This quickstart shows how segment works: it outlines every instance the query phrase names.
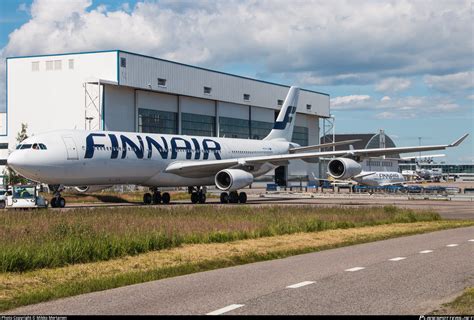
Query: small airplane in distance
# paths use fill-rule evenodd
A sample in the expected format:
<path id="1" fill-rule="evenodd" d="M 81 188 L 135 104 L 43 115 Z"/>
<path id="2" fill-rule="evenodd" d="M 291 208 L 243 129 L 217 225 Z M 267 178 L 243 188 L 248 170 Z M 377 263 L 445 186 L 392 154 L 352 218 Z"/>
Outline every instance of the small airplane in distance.
<path id="1" fill-rule="evenodd" d="M 170 203 L 170 193 L 160 193 L 160 187 L 188 187 L 192 203 L 206 203 L 206 186 L 215 186 L 222 191 L 220 199 L 222 203 L 246 203 L 247 194 L 238 190 L 250 185 L 254 179 L 293 159 L 307 159 L 332 156 L 339 156 L 332 161 L 339 179 L 354 176 L 361 172 L 361 166 L 356 160 L 362 157 L 435 150 L 458 146 L 469 134 L 466 134 L 451 144 L 443 145 L 370 149 L 324 152 L 314 151 L 334 144 L 319 145 L 303 147 L 291 142 L 299 93 L 299 87 L 291 87 L 270 133 L 262 140 L 125 132 L 69 130 L 54 131 L 33 136 L 23 141 L 9 156 L 7 160 L 8 166 L 30 180 L 48 184 L 54 192 L 54 197 L 51 201 L 52 207 L 64 207 L 66 202 L 61 195 L 64 186 L 75 186 L 85 191 L 120 184 L 132 184 L 150 187 L 150 192 L 145 193 L 143 199 L 145 204 Z"/>
<path id="2" fill-rule="evenodd" d="M 438 157 L 444 157 L 444 154 L 438 154 L 440 155 L 421 156 L 403 157 L 402 160 L 415 160 L 416 170 L 403 170 L 402 173 L 405 176 L 409 176 L 416 178 L 414 179 L 427 181 L 440 182 L 442 178 L 447 180 L 447 174 L 443 174 L 442 170 L 441 168 L 427 169 L 423 169 L 420 164 L 422 162 L 433 163 L 433 158 Z"/>

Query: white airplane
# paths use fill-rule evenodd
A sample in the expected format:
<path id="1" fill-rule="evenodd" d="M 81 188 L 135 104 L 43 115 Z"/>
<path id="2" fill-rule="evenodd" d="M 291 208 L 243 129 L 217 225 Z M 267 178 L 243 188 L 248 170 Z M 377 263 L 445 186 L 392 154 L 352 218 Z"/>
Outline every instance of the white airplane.
<path id="1" fill-rule="evenodd" d="M 403 185 L 407 183 L 404 178 L 402 174 L 398 172 L 378 171 L 374 171 L 370 172 L 366 171 L 361 171 L 360 173 L 352 177 L 346 178 L 346 180 L 337 180 L 339 179 L 331 180 L 325 180 L 335 185 L 346 184 L 356 184 L 366 186 L 382 186 L 399 185 Z M 335 178 L 331 172 L 331 169 L 327 168 L 329 169 L 328 173 L 334 178 Z"/>
<path id="2" fill-rule="evenodd" d="M 406 181 L 404 177 L 404 172 L 401 173 L 393 171 L 362 171 L 358 174 L 354 176 L 349 178 L 349 180 L 337 180 L 338 174 L 337 167 L 341 165 L 336 158 L 336 162 L 331 161 L 328 165 L 328 174 L 336 180 L 327 180 L 334 184 L 348 184 L 357 183 L 358 185 L 369 186 L 384 186 L 399 185 L 401 186 L 412 183 L 410 181 Z M 421 157 L 420 156 L 396 158 L 389 158 L 383 157 L 382 159 L 386 159 L 400 161 L 398 160 L 423 159 L 428 159 L 425 161 L 432 161 L 432 158 L 437 157 L 442 157 L 446 155 L 441 154 L 439 155 L 428 155 Z M 373 158 L 375 159 L 379 159 L 381 158 Z"/>
<path id="3" fill-rule="evenodd" d="M 418 180 L 431 181 L 436 182 L 440 182 L 441 179 L 445 179 L 447 181 L 448 174 L 443 174 L 442 170 L 441 168 L 427 169 L 423 169 L 420 164 L 420 163 L 424 162 L 431 163 L 433 162 L 433 158 L 438 157 L 444 157 L 444 154 L 438 154 L 440 155 L 419 156 L 403 157 L 402 160 L 415 160 L 416 170 L 403 170 L 402 173 L 405 176 L 415 177 Z"/>
<path id="4" fill-rule="evenodd" d="M 64 186 L 86 186 L 81 189 L 104 187 L 117 184 L 132 184 L 150 187 L 153 194 L 146 193 L 143 199 L 145 204 L 156 203 L 170 203 L 170 195 L 159 191 L 159 187 L 188 187 L 193 203 L 204 203 L 206 199 L 206 186 L 214 185 L 221 190 L 221 203 L 245 203 L 247 199 L 245 192 L 238 193 L 238 190 L 250 185 L 254 179 L 293 159 L 305 159 L 332 156 L 341 156 L 337 170 L 340 178 L 357 175 L 361 170 L 360 164 L 351 158 L 358 159 L 359 156 L 378 156 L 387 154 L 436 150 L 459 145 L 467 136 L 467 134 L 449 145 L 444 145 L 320 152 L 306 152 L 312 149 L 319 149 L 323 146 L 301 147 L 291 141 L 295 121 L 294 121 L 299 92 L 299 88 L 291 87 L 271 132 L 262 140 L 243 139 L 122 132 L 67 130 L 38 134 L 23 141 L 7 159 L 7 164 L 20 174 L 31 180 L 48 184 L 54 189 L 54 197 L 51 202 L 52 207 L 65 207 L 65 200 L 60 193 Z"/>

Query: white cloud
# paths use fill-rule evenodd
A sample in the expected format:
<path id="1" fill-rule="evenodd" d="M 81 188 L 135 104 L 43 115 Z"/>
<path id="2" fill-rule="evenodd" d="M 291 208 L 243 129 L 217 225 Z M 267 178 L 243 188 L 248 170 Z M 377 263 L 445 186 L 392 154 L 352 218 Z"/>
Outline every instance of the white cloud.
<path id="1" fill-rule="evenodd" d="M 375 114 L 374 119 L 384 120 L 403 119 L 412 119 L 417 118 L 417 114 L 414 112 L 404 112 L 402 113 L 396 112 L 385 111 L 380 113 Z"/>
<path id="2" fill-rule="evenodd" d="M 337 110 L 338 109 L 355 109 L 371 99 L 372 98 L 368 95 L 351 95 L 347 96 L 342 96 L 333 98 L 330 100 L 332 108 Z"/>
<path id="3" fill-rule="evenodd" d="M 336 111 L 346 110 L 361 111 L 371 111 L 375 119 L 408 119 L 418 117 L 428 117 L 437 116 L 444 113 L 462 110 L 460 106 L 449 98 L 436 96 L 419 96 L 397 97 L 392 98 L 385 96 L 381 99 L 376 99 L 368 95 L 351 95 L 336 97 L 331 99 L 331 108 Z"/>
<path id="4" fill-rule="evenodd" d="M 470 100 L 474 100 L 474 94 L 472 94 L 466 97 L 466 98 Z"/>
<path id="5" fill-rule="evenodd" d="M 341 0 L 329 1 L 312 0 L 303 2 L 238 0 L 222 1 L 182 1 L 138 2 L 132 9 L 125 4 L 122 8 L 112 9 L 102 6 L 90 11 L 91 0 L 58 1 L 54 0 L 36 0 L 31 7 L 32 19 L 13 33 L 6 49 L 7 53 L 26 54 L 76 50 L 108 49 L 118 47 L 196 63 L 219 64 L 236 59 L 262 62 L 271 72 L 314 72 L 321 77 L 328 76 L 362 75 L 366 73 L 407 74 L 427 71 L 465 68 L 471 65 L 471 47 L 466 39 L 471 26 L 470 1 L 453 1 L 383 2 L 372 0 L 349 2 Z"/>
<path id="6" fill-rule="evenodd" d="M 271 76 L 286 75 L 312 85 L 333 84 L 371 84 L 385 78 L 403 79 L 413 75 L 462 73 L 472 67 L 472 42 L 468 41 L 472 25 L 471 4 L 469 0 L 445 1 L 392 1 L 384 2 L 376 0 L 354 1 L 336 0 L 332 1 L 310 0 L 306 1 L 240 0 L 218 1 L 139 1 L 133 7 L 126 5 L 113 8 L 103 5 L 91 10 L 91 0 L 35 0 L 30 7 L 31 19 L 10 34 L 8 44 L 3 48 L 1 58 L 7 56 L 110 49 L 122 49 L 213 68 L 221 68 L 229 63 L 249 64 L 257 67 L 256 73 L 264 73 Z M 404 80 L 387 89 L 399 91 L 410 85 Z M 4 76 L 0 80 L 0 90 L 4 90 Z M 4 63 L 0 62 L 0 72 L 4 73 Z M 383 81 L 379 83 L 381 89 L 385 88 Z M 0 95 L 4 100 L 4 91 Z"/>
<path id="7" fill-rule="evenodd" d="M 440 76 L 435 76 L 431 75 L 425 76 L 424 80 L 427 85 L 438 90 L 442 92 L 449 92 L 470 89 L 474 88 L 474 72 L 470 71 L 466 72 L 462 72 L 451 74 L 444 75 Z"/>
<path id="8" fill-rule="evenodd" d="M 403 78 L 390 77 L 385 79 L 384 79 L 377 83 L 375 87 L 376 92 L 377 91 L 386 92 L 395 92 L 402 91 L 410 87 L 411 83 L 411 81 Z"/>

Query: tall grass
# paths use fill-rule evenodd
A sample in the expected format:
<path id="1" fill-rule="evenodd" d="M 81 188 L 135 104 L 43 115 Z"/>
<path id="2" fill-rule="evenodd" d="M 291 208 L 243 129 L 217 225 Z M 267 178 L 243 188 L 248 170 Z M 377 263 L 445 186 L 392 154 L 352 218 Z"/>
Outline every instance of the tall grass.
<path id="1" fill-rule="evenodd" d="M 309 206 L 273 206 L 256 208 L 249 206 L 230 206 L 223 208 L 204 206 L 196 207 L 166 207 L 109 209 L 105 208 L 71 210 L 66 212 L 51 210 L 20 212 L 0 212 L 0 272 L 20 272 L 41 268 L 58 267 L 71 264 L 104 260 L 127 255 L 134 255 L 153 250 L 168 249 L 188 243 L 212 243 L 304 232 L 314 232 L 331 229 L 355 227 L 394 223 L 439 220 L 439 215 L 432 212 L 415 212 L 411 210 L 393 207 L 351 208 L 316 208 Z"/>

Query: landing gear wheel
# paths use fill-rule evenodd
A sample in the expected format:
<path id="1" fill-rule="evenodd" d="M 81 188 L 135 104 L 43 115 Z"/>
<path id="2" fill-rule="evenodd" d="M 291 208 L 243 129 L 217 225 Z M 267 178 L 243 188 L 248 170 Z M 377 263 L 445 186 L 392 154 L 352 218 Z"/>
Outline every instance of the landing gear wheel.
<path id="1" fill-rule="evenodd" d="M 144 204 L 148 205 L 152 203 L 152 195 L 149 193 L 145 193 L 143 197 L 143 200 Z"/>
<path id="2" fill-rule="evenodd" d="M 162 203 L 165 204 L 169 204 L 170 202 L 170 194 L 166 192 L 162 194 Z"/>
<path id="3" fill-rule="evenodd" d="M 238 193 L 235 191 L 233 191 L 229 193 L 229 203 L 238 203 L 239 199 Z"/>
<path id="4" fill-rule="evenodd" d="M 159 193 L 158 191 L 153 193 L 153 204 L 160 204 L 162 200 L 162 196 L 160 192 Z"/>
<path id="5" fill-rule="evenodd" d="M 245 192 L 240 192 L 239 197 L 239 202 L 242 203 L 246 203 L 247 201 L 247 196 Z"/>
<path id="6" fill-rule="evenodd" d="M 52 208 L 56 208 L 57 206 L 56 197 L 55 197 L 51 199 L 50 203 Z"/>
<path id="7" fill-rule="evenodd" d="M 199 202 L 200 204 L 204 204 L 206 201 L 206 194 L 201 192 L 199 194 Z"/>
<path id="8" fill-rule="evenodd" d="M 199 196 L 197 192 L 192 192 L 191 197 L 191 201 L 194 205 L 195 204 L 199 201 Z"/>
<path id="9" fill-rule="evenodd" d="M 60 208 L 64 208 L 66 204 L 66 202 L 64 198 L 63 197 L 59 197 L 56 202 L 57 204 Z"/>
<path id="10" fill-rule="evenodd" d="M 229 196 L 226 192 L 222 192 L 220 196 L 220 202 L 223 203 L 228 203 L 229 201 Z"/>

